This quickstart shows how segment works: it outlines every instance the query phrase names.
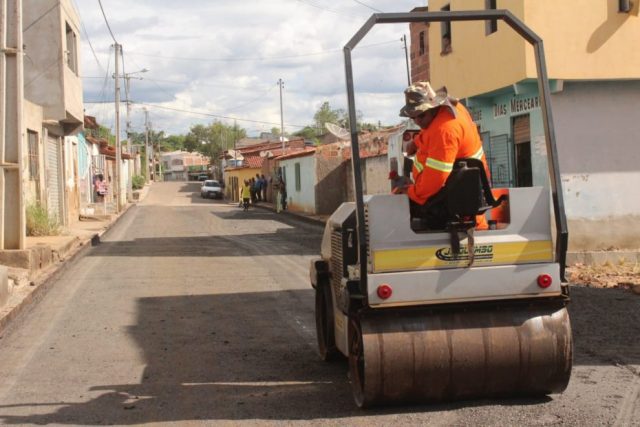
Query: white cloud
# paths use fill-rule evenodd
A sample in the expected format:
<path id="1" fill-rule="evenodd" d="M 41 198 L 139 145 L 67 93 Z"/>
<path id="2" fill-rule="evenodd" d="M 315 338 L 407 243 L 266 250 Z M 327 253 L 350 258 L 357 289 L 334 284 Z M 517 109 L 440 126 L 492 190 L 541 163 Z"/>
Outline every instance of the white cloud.
<path id="1" fill-rule="evenodd" d="M 185 0 L 178 2 L 171 0 L 102 0 L 115 36 L 124 47 L 126 72 L 147 68 L 151 71 L 139 75 L 143 80 L 131 79 L 131 98 L 138 103 L 157 104 L 171 108 L 273 123 L 267 124 L 237 121 L 253 134 L 279 125 L 280 119 L 277 79 L 285 80 L 284 103 L 285 125 L 288 131 L 297 130 L 292 125 L 312 124 L 316 109 L 326 100 L 335 108 L 347 108 L 342 48 L 374 11 L 351 0 L 257 0 L 240 2 L 233 0 Z M 408 33 L 408 25 L 386 25 L 375 27 L 354 52 L 354 74 L 358 94 L 356 102 L 366 121 L 394 124 L 399 121 L 398 112 L 403 100 L 402 91 L 406 85 L 406 69 L 400 36 Z M 109 75 L 114 72 L 112 42 L 96 1 L 76 0 L 84 24 L 103 67 L 109 63 Z M 113 79 L 103 80 L 106 71 L 99 68 L 89 48 L 85 35 L 81 33 L 85 101 L 113 100 Z M 191 124 L 211 122 L 215 118 L 148 107 L 155 128 L 174 133 L 187 133 Z M 417 0 L 368 0 L 367 4 L 386 12 L 405 12 L 425 3 Z M 113 115 L 110 105 L 87 104 L 87 113 L 97 115 L 100 122 L 112 127 Z M 142 106 L 135 105 L 132 120 L 135 130 L 142 130 L 143 119 Z"/>

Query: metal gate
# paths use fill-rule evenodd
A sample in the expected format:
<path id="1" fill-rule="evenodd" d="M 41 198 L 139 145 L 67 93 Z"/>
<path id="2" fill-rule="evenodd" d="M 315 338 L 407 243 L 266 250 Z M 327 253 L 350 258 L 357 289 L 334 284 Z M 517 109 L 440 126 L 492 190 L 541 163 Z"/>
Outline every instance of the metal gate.
<path id="1" fill-rule="evenodd" d="M 47 198 L 47 205 L 49 214 L 55 217 L 60 223 L 63 217 L 61 199 L 63 195 L 61 188 L 61 173 L 60 148 L 59 139 L 55 137 L 47 136 L 46 150 L 47 180 L 46 178 Z"/>
<path id="2" fill-rule="evenodd" d="M 512 154 L 512 149 L 509 140 L 508 135 L 497 135 L 490 138 L 490 148 L 488 156 L 488 162 L 490 167 L 492 187 L 499 188 L 506 188 L 514 186 Z"/>

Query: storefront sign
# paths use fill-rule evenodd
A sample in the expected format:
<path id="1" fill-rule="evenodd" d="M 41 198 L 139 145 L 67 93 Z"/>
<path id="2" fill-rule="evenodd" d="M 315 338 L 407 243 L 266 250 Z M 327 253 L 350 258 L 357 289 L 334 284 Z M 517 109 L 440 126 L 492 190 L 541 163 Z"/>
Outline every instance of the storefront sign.
<path id="1" fill-rule="evenodd" d="M 496 104 L 493 106 L 493 110 L 494 114 L 493 113 L 494 118 L 497 118 L 507 116 L 508 112 L 507 111 L 507 104 Z"/>
<path id="2" fill-rule="evenodd" d="M 538 96 L 531 97 L 522 99 L 512 99 L 510 105 L 511 115 L 528 112 L 532 110 L 540 107 L 540 101 Z"/>
<path id="3" fill-rule="evenodd" d="M 477 122 L 482 120 L 482 110 L 478 109 L 472 109 L 471 108 L 470 113 L 474 122 Z"/>
<path id="4" fill-rule="evenodd" d="M 509 104 L 502 103 L 493 105 L 493 116 L 494 118 L 504 117 L 510 115 L 512 116 L 528 112 L 540 108 L 540 100 L 538 96 L 518 99 L 512 99 Z"/>

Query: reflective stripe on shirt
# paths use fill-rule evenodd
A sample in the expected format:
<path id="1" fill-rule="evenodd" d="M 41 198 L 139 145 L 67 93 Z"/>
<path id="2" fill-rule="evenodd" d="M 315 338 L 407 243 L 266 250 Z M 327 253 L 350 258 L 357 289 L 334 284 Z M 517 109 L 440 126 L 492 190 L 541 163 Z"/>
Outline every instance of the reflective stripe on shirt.
<path id="1" fill-rule="evenodd" d="M 413 165 L 420 174 L 424 169 L 424 165 L 419 161 L 417 157 L 413 160 Z"/>
<path id="2" fill-rule="evenodd" d="M 481 160 L 483 155 L 484 155 L 483 149 L 481 146 L 480 148 L 477 152 L 470 156 L 472 158 L 476 159 Z"/>
<path id="3" fill-rule="evenodd" d="M 433 159 L 434 158 L 428 158 L 426 162 L 426 166 L 441 172 L 449 173 L 452 171 L 453 167 L 453 163 L 448 163 Z"/>

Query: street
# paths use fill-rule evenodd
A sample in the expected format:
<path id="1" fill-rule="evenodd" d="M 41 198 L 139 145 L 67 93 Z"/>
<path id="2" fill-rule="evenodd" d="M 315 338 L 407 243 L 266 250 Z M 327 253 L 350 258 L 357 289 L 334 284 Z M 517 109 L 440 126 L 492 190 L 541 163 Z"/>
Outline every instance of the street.
<path id="1" fill-rule="evenodd" d="M 254 207 L 247 212 L 225 202 L 200 198 L 198 183 L 168 182 L 154 184 L 145 200 L 129 210 L 89 253 L 71 263 L 41 301 L 22 316 L 0 339 L 0 424 L 79 424 L 84 425 L 162 423 L 189 424 L 288 423 L 366 425 L 640 425 L 640 297 L 623 290 L 573 287 L 570 308 L 574 339 L 574 366 L 570 385 L 564 393 L 539 399 L 513 398 L 359 410 L 353 403 L 344 361 L 325 365 L 316 354 L 313 289 L 309 286 L 308 261 L 319 253 L 323 227 Z"/>

